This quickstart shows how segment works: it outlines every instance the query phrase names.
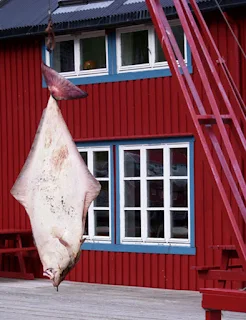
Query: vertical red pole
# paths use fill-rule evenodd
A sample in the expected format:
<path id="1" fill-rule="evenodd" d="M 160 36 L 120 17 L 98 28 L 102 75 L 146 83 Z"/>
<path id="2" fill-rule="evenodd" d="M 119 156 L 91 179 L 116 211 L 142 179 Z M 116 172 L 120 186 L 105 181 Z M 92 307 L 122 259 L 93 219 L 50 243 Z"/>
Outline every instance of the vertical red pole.
<path id="1" fill-rule="evenodd" d="M 221 320 L 221 311 L 219 310 L 206 310 L 206 320 Z"/>

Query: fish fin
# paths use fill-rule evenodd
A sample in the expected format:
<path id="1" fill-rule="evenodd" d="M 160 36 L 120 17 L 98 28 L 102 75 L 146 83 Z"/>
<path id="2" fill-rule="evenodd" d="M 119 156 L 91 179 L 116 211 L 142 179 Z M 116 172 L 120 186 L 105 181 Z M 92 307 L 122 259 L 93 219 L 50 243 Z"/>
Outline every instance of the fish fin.
<path id="1" fill-rule="evenodd" d="M 50 92 L 53 97 L 57 100 L 69 100 L 88 97 L 88 95 L 86 92 L 80 89 L 54 70 L 42 62 L 41 65 L 41 69 L 47 85 Z"/>

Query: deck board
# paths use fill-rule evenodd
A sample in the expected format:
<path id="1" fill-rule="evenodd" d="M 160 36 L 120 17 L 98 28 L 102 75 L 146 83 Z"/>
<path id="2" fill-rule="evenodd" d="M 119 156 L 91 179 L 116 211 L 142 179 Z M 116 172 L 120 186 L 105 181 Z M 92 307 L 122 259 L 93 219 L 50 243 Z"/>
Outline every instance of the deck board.
<path id="1" fill-rule="evenodd" d="M 60 287 L 58 294 L 48 280 L 36 280 L 30 281 L 10 279 L 0 279 L 0 308 L 1 320 L 27 320 L 40 319 L 59 320 L 63 319 L 70 320 L 134 320 L 205 320 L 204 310 L 201 307 L 201 296 L 199 292 L 167 290 L 133 287 L 114 286 L 69 282 L 63 282 Z M 223 320 L 241 320 L 245 319 L 245 314 L 223 312 Z"/>

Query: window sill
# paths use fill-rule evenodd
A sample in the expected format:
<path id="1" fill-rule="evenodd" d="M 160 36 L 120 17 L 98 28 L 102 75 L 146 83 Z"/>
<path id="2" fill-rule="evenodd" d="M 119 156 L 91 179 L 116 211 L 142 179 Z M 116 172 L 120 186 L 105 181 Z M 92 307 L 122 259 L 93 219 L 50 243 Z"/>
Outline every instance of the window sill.
<path id="1" fill-rule="evenodd" d="M 180 245 L 146 245 L 142 245 L 120 244 L 115 244 L 93 243 L 86 243 L 86 242 L 82 245 L 81 250 L 99 251 L 120 252 L 125 252 L 144 253 L 167 254 L 191 255 L 195 255 L 196 253 L 196 249 L 195 247 Z"/>
<path id="2" fill-rule="evenodd" d="M 81 85 L 101 83 L 116 82 L 132 80 L 145 79 L 168 77 L 172 76 L 170 68 L 163 68 L 161 69 L 157 69 L 140 71 L 136 71 L 132 70 L 127 72 L 125 71 L 121 73 L 113 74 L 102 74 L 82 76 L 69 76 L 68 78 L 73 84 L 77 85 Z M 187 66 L 189 73 L 193 73 L 193 69 L 191 65 L 189 66 L 190 65 Z M 43 78 L 42 86 L 45 88 L 48 86 L 46 84 Z"/>

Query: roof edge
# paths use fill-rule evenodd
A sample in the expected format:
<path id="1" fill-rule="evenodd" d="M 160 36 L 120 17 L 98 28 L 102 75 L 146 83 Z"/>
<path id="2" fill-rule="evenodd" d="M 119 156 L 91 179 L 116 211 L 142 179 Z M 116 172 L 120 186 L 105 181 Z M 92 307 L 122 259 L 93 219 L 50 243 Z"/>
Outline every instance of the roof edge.
<path id="1" fill-rule="evenodd" d="M 151 20 L 148 10 L 143 10 L 141 11 L 128 13 L 117 15 L 112 15 L 107 17 L 101 18 L 65 22 L 54 24 L 54 32 L 59 33 L 69 30 L 69 31 L 101 29 L 106 27 L 109 28 L 125 25 L 129 25 L 143 23 Z M 45 30 L 46 26 L 45 24 L 39 25 L 0 30 L 0 39 L 4 39 L 17 38 L 32 36 L 45 35 Z M 246 0 L 234 0 L 233 3 L 229 0 L 222 0 L 221 8 L 225 10 L 227 9 L 238 8 L 246 5 Z M 203 14 L 212 11 L 218 10 L 217 5 L 213 2 L 209 7 L 207 2 L 199 3 L 199 7 Z M 165 7 L 164 10 L 167 17 L 170 18 L 177 16 L 175 7 Z"/>

